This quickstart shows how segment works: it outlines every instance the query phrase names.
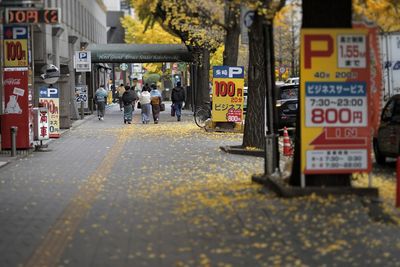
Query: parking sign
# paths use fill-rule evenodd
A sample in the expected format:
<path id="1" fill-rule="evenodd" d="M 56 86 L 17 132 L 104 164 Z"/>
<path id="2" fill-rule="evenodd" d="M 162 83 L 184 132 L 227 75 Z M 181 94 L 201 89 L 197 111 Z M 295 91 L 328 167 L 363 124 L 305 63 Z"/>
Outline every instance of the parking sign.
<path id="1" fill-rule="evenodd" d="M 91 55 L 90 51 L 75 51 L 75 66 L 76 72 L 90 72 L 91 70 Z"/>

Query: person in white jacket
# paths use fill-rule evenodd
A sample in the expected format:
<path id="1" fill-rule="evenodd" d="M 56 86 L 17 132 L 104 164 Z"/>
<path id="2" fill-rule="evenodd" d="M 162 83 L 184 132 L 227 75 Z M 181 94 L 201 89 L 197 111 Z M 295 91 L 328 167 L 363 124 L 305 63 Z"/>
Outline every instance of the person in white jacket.
<path id="1" fill-rule="evenodd" d="M 143 124 L 147 124 L 150 122 L 151 102 L 151 97 L 150 92 L 146 89 L 144 88 L 141 93 L 139 99 L 140 104 L 141 108 L 142 122 Z"/>

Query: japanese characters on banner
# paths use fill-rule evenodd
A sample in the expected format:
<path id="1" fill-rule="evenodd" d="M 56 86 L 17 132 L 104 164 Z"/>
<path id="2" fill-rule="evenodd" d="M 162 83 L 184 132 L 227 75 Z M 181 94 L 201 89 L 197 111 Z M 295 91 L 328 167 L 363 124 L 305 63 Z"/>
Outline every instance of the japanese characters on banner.
<path id="1" fill-rule="evenodd" d="M 301 156 L 302 160 L 301 165 L 302 173 L 307 174 L 369 172 L 371 168 L 371 161 L 370 152 L 371 146 L 368 109 L 369 105 L 369 51 L 368 32 L 364 30 L 338 29 L 303 29 L 301 35 L 301 79 L 300 92 L 302 101 L 301 110 Z"/>
<path id="2" fill-rule="evenodd" d="M 82 102 L 84 102 L 84 108 L 88 108 L 88 90 L 87 85 L 79 85 L 75 87 L 75 101 L 77 104 L 77 106 L 79 109 L 81 101 Z"/>
<path id="3" fill-rule="evenodd" d="M 212 121 L 217 122 L 243 122 L 243 117 L 244 93 L 243 91 L 244 83 L 244 67 L 220 66 L 213 66 L 213 83 L 212 106 Z"/>
<path id="4" fill-rule="evenodd" d="M 59 114 L 59 90 L 58 88 L 48 87 L 41 87 L 39 91 L 39 102 L 42 106 L 47 108 L 49 113 L 49 137 L 52 138 L 56 138 L 60 137 Z"/>
<path id="5" fill-rule="evenodd" d="M 42 140 L 46 140 L 50 138 L 49 129 L 49 113 L 47 108 L 33 108 L 35 119 L 34 129 L 35 133 L 34 134 L 35 140 L 41 141 Z"/>
<path id="6" fill-rule="evenodd" d="M 4 26 L 3 30 L 4 34 L 4 67 L 28 67 L 28 28 L 25 26 Z"/>
<path id="7" fill-rule="evenodd" d="M 357 28 L 366 29 L 368 30 L 369 40 L 370 62 L 369 67 L 370 67 L 370 71 L 369 75 L 370 79 L 369 102 L 369 114 L 370 128 L 373 135 L 376 136 L 379 127 L 382 103 L 381 104 L 382 97 L 383 79 L 381 55 L 379 44 L 379 28 L 376 26 L 369 26 L 359 23 L 361 24 L 353 24 L 353 27 Z"/>

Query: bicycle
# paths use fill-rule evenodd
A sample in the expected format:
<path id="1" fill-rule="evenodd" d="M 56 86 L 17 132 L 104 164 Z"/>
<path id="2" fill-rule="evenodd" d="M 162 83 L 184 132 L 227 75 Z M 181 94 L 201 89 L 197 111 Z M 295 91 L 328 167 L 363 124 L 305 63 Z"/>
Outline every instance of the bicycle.
<path id="1" fill-rule="evenodd" d="M 194 114 L 194 120 L 197 126 L 201 128 L 205 128 L 206 126 L 206 121 L 211 118 L 211 110 L 210 103 L 205 103 L 205 104 L 200 106 L 196 106 Z"/>

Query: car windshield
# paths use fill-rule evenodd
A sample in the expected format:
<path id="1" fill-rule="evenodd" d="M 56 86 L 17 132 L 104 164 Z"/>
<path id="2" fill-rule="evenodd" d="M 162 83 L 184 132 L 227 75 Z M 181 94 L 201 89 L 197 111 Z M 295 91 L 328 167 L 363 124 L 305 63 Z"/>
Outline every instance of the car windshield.
<path id="1" fill-rule="evenodd" d="M 298 98 L 298 88 L 297 88 L 291 87 L 293 88 L 282 88 L 280 91 L 280 99 L 291 99 Z"/>

